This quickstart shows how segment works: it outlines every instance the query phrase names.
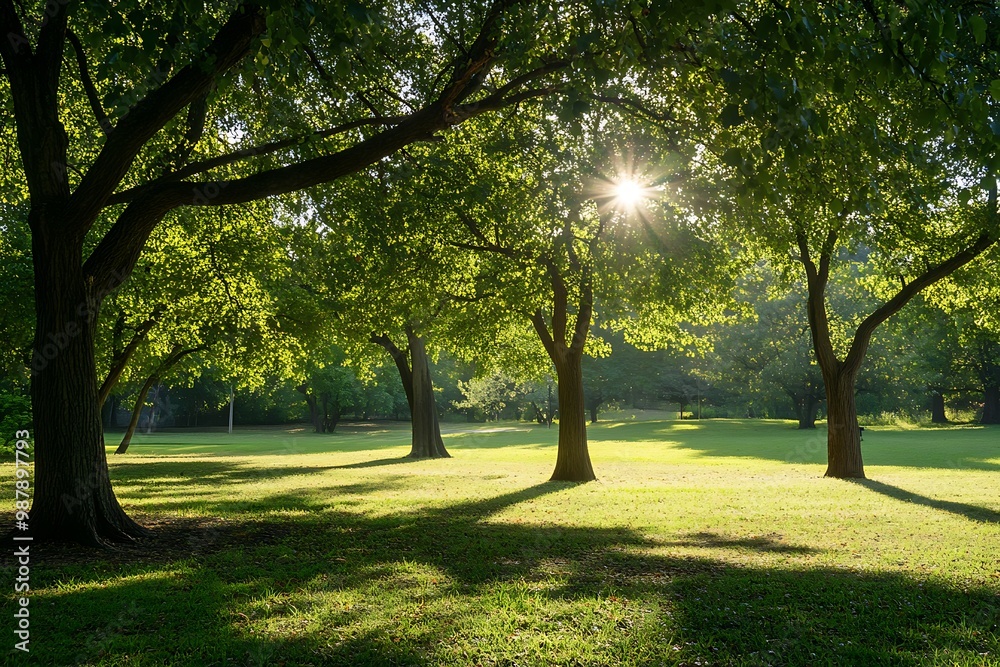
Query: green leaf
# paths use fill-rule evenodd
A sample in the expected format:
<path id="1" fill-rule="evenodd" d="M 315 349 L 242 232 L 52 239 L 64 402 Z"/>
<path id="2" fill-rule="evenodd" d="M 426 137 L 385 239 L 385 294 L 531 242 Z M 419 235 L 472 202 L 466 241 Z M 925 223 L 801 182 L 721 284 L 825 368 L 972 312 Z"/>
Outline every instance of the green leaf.
<path id="1" fill-rule="evenodd" d="M 728 104 L 720 114 L 719 119 L 720 123 L 725 127 L 733 127 L 742 124 L 744 121 L 738 104 Z"/>
<path id="2" fill-rule="evenodd" d="M 974 16 L 969 19 L 970 28 L 971 26 L 976 44 L 981 45 L 985 42 L 987 25 L 985 20 L 980 16 Z"/>
<path id="3" fill-rule="evenodd" d="M 742 166 L 744 161 L 742 153 L 739 148 L 733 147 L 726 151 L 721 158 L 723 163 L 734 167 L 738 167 Z"/>

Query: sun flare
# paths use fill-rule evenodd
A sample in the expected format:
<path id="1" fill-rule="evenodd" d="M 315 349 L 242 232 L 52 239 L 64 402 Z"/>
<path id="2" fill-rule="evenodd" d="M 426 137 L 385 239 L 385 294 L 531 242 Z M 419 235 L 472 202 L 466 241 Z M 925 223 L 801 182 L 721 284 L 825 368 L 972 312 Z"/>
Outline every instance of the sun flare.
<path id="1" fill-rule="evenodd" d="M 644 187 L 634 180 L 628 179 L 617 182 L 614 188 L 614 198 L 619 205 L 629 208 L 635 208 L 641 201 L 647 197 Z"/>

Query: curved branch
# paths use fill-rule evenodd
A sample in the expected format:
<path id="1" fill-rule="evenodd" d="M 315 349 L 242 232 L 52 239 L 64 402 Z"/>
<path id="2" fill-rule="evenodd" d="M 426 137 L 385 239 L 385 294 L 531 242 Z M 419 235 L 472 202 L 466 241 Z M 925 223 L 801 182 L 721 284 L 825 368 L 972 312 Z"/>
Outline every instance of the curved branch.
<path id="1" fill-rule="evenodd" d="M 105 135 L 110 134 L 114 126 L 104 110 L 100 101 L 98 93 L 90 74 L 85 52 L 79 39 L 72 30 L 67 30 L 67 38 L 74 50 L 80 74 L 80 80 L 91 108 L 98 123 Z"/>
<path id="2" fill-rule="evenodd" d="M 138 326 L 129 342 L 113 359 L 108 374 L 99 389 L 98 405 L 103 406 L 111 392 L 114 388 L 132 356 L 146 338 L 150 330 L 154 327 L 162 313 L 162 308 L 156 308 L 150 318 Z"/>
<path id="3" fill-rule="evenodd" d="M 388 126 L 402 122 L 403 117 L 388 117 L 384 118 L 359 119 L 330 128 L 312 133 L 294 136 L 193 163 L 155 180 L 151 182 L 116 193 L 107 199 L 106 205 L 126 203 L 164 183 L 176 182 L 185 178 L 255 157 L 272 154 L 314 139 L 328 138 L 355 129 L 368 126 Z"/>
<path id="4" fill-rule="evenodd" d="M 995 234 L 983 233 L 971 244 L 951 257 L 926 271 L 899 290 L 895 295 L 861 322 L 857 330 L 844 366 L 855 371 L 859 369 L 876 328 L 887 319 L 898 312 L 914 297 L 924 289 L 948 276 L 983 253 L 999 240 Z"/>
<path id="5" fill-rule="evenodd" d="M 140 101 L 120 119 L 113 133 L 109 136 L 100 153 L 74 193 L 67 210 L 74 211 L 74 225 L 85 231 L 118 185 L 147 141 L 183 109 L 206 93 L 212 86 L 218 76 L 232 68 L 249 54 L 254 41 L 266 28 L 263 9 L 254 3 L 245 3 L 226 21 L 200 59 L 188 65 Z"/>

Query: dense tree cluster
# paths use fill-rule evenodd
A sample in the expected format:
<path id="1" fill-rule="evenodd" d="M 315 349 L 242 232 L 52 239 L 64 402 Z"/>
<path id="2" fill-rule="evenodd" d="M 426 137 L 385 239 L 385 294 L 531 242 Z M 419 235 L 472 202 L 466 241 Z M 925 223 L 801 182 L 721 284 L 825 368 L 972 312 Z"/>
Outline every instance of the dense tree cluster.
<path id="1" fill-rule="evenodd" d="M 190 415 L 211 415 L 236 392 L 286 420 L 297 400 L 317 432 L 333 431 L 344 416 L 411 416 L 414 457 L 447 457 L 439 421 L 451 409 L 479 419 L 513 414 L 560 428 L 554 480 L 593 480 L 586 420 L 596 421 L 603 406 L 678 405 L 682 414 L 794 415 L 803 429 L 826 417 L 830 477 L 864 477 L 858 413 L 928 407 L 938 423 L 956 409 L 978 410 L 982 423 L 1000 422 L 997 171 L 1000 167 L 1000 13 L 993 5 L 949 2 L 561 2 L 256 2 L 0 2 L 0 148 L 0 284 L 5 291 L 0 397 L 3 438 L 31 419 L 37 449 L 31 528 L 38 536 L 98 545 L 146 534 L 119 506 L 108 476 L 104 428 L 129 412 L 121 453 L 142 421 L 150 429 L 171 395 Z"/>

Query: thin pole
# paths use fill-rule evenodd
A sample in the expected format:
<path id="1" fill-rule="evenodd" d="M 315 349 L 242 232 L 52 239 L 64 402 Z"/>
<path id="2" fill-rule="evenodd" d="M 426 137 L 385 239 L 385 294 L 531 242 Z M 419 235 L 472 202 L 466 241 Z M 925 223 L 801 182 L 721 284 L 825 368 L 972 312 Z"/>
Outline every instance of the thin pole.
<path id="1" fill-rule="evenodd" d="M 229 434 L 232 434 L 233 430 L 234 399 L 234 390 L 231 384 L 230 402 L 229 413 Z"/>
<path id="2" fill-rule="evenodd" d="M 701 398 L 700 383 L 699 379 L 696 383 L 698 394 L 698 420 L 701 420 Z"/>

